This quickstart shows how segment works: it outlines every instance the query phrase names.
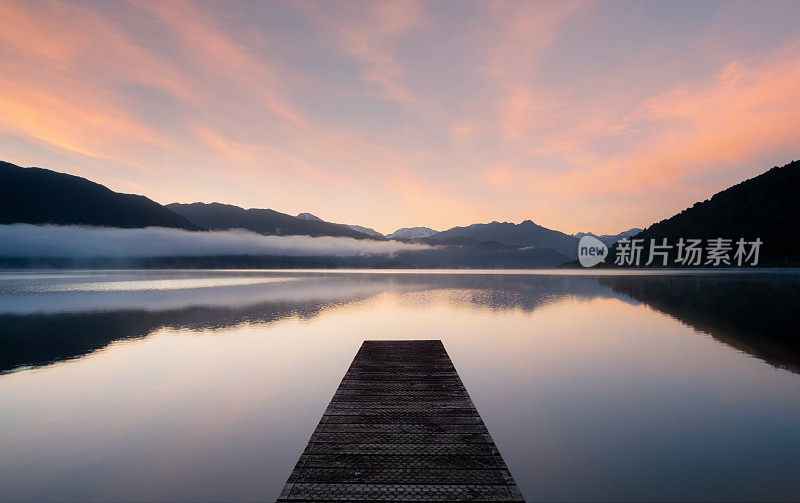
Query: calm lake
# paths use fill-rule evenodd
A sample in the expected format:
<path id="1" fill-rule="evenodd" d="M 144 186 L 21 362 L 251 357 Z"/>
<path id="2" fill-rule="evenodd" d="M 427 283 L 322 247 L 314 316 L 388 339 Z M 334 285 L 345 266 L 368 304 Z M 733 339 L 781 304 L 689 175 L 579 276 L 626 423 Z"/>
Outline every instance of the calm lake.
<path id="1" fill-rule="evenodd" d="M 441 339 L 475 404 L 527 500 L 799 500 L 800 491 L 800 272 L 589 275 L 583 271 L 36 271 L 4 271 L 0 281 L 0 501 L 274 501 L 363 339 Z"/>

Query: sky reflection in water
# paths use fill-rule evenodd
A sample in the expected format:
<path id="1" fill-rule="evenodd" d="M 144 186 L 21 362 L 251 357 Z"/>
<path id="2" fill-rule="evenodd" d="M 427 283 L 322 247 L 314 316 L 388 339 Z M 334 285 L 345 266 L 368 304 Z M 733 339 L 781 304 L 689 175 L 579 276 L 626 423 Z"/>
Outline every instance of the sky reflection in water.
<path id="1" fill-rule="evenodd" d="M 602 276 L 493 274 L 335 273 L 231 271 L 56 272 L 0 274 L 0 404 L 0 499 L 8 501 L 223 501 L 274 500 L 363 339 L 441 338 L 525 497 L 531 500 L 708 500 L 797 499 L 800 489 L 800 346 L 794 306 L 800 305 L 800 278 L 795 274 Z"/>

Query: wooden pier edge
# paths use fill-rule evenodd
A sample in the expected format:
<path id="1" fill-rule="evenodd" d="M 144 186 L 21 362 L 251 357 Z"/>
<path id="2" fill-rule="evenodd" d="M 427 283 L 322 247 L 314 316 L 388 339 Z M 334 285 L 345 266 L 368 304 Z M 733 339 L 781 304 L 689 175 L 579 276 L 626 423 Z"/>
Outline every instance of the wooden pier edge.
<path id="1" fill-rule="evenodd" d="M 279 496 L 277 502 L 366 501 L 486 501 L 525 501 L 477 411 L 440 340 L 385 341 L 367 340 L 361 346 Z"/>

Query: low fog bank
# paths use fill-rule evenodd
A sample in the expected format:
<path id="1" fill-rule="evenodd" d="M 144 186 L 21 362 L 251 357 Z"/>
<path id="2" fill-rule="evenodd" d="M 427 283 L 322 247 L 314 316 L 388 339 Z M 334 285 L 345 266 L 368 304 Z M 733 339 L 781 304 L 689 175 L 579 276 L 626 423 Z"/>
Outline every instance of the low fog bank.
<path id="1" fill-rule="evenodd" d="M 254 255 L 309 257 L 319 256 L 346 257 L 381 255 L 392 256 L 398 252 L 428 250 L 434 249 L 428 245 L 404 243 L 396 241 L 376 241 L 339 237 L 281 236 L 267 236 L 244 230 L 208 231 L 202 232 L 156 227 L 128 229 L 82 226 L 13 224 L 0 226 L 0 257 L 59 257 L 78 258 L 101 257 L 152 257 Z"/>

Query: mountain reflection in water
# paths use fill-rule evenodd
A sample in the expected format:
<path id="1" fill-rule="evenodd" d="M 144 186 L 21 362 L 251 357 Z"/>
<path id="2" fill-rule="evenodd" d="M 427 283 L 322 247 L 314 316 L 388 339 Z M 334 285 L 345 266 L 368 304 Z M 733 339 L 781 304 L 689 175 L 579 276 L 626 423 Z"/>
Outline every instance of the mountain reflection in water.
<path id="1" fill-rule="evenodd" d="M 622 500 L 796 500 L 800 492 L 800 354 L 795 306 L 800 305 L 800 275 L 790 271 L 678 274 L 662 271 L 631 274 L 578 271 L 150 271 L 0 271 L 0 448 L 0 501 L 262 501 L 276 498 L 361 342 L 366 339 L 441 339 L 522 492 L 529 501 Z"/>
<path id="2" fill-rule="evenodd" d="M 597 279 L 601 284 L 610 286 L 617 293 L 640 301 L 657 310 L 662 312 L 739 350 L 761 359 L 777 367 L 800 373 L 800 319 L 795 312 L 800 304 L 800 283 L 798 275 L 778 275 L 631 276 L 605 277 Z"/>
<path id="3" fill-rule="evenodd" d="M 20 293 L 19 285 L 0 285 L 0 293 L 5 299 L 0 309 L 2 354 L 0 358 L 0 373 L 82 357 L 118 340 L 142 338 L 161 328 L 200 330 L 218 330 L 246 323 L 267 324 L 291 317 L 310 319 L 327 310 L 387 293 L 459 290 L 470 305 L 499 311 L 510 310 L 535 311 L 539 307 L 568 298 L 614 298 L 631 303 L 641 302 L 727 344 L 778 367 L 800 374 L 800 322 L 794 311 L 800 303 L 800 274 L 723 274 L 594 276 L 494 274 L 349 274 L 326 273 L 293 275 L 287 272 L 269 274 L 270 281 L 257 282 L 265 273 L 213 272 L 233 280 L 218 287 L 157 290 L 150 289 L 109 291 L 96 285 L 120 281 L 114 273 L 76 288 L 63 288 L 63 277 L 56 275 L 54 281 Z M 186 273 L 176 272 L 173 279 L 180 281 Z"/>

